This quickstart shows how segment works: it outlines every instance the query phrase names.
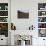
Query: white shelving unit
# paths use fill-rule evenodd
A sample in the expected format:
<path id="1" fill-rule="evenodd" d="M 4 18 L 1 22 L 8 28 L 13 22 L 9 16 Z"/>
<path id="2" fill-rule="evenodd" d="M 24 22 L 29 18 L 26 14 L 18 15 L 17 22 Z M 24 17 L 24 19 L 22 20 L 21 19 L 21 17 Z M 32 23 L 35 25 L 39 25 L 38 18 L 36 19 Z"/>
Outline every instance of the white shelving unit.
<path id="1" fill-rule="evenodd" d="M 0 3 L 0 31 L 1 29 L 0 33 L 0 37 L 1 35 L 0 40 L 0 45 L 8 45 L 8 27 L 9 21 L 8 23 L 9 18 L 8 14 L 9 16 L 8 11 L 8 2 L 6 3 L 2 3 L 4 2 Z M 6 7 L 5 8 L 5 6 L 6 6 Z M 4 28 L 4 29 L 3 30 L 3 28 Z M 4 32 L 5 32 L 5 33 L 4 34 Z"/>
<path id="2" fill-rule="evenodd" d="M 39 3 L 38 6 L 38 29 L 40 36 L 39 34 L 40 37 L 46 37 L 46 34 L 45 36 L 46 31 L 46 3 Z M 40 33 L 41 31 L 45 31 L 45 32 L 44 34 L 42 34 Z M 41 8 L 43 9 L 40 9 Z M 42 35 L 43 35 L 44 36 L 42 36 Z"/>

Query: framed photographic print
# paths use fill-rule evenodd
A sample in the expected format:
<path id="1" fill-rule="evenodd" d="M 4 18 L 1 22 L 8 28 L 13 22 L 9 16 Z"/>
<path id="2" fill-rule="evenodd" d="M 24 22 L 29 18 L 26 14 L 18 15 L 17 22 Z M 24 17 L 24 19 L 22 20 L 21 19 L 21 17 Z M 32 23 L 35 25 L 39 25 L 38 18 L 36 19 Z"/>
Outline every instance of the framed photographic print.
<path id="1" fill-rule="evenodd" d="M 18 10 L 17 13 L 18 16 L 16 17 L 19 19 L 28 19 L 29 17 L 29 12 L 26 12 Z"/>

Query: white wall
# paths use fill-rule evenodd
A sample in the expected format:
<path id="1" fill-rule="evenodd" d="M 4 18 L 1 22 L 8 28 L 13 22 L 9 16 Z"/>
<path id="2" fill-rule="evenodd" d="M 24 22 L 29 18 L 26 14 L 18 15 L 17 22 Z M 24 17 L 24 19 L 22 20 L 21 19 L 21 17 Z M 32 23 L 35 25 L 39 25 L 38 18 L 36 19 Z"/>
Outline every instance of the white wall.
<path id="1" fill-rule="evenodd" d="M 35 3 L 34 1 L 26 0 L 18 0 L 20 1 L 16 0 L 12 0 L 11 3 L 11 12 L 12 18 L 11 16 L 12 23 L 13 21 L 16 26 L 17 30 L 27 30 L 29 27 L 30 26 L 33 24 L 36 25 L 34 24 L 38 22 L 36 22 L 37 20 L 37 15 L 36 17 L 37 13 L 37 2 Z M 25 11 L 29 12 L 29 19 L 18 19 L 17 16 L 17 10 Z M 15 3 L 14 4 L 14 2 L 15 2 Z M 36 19 L 35 20 L 35 18 L 36 18 Z M 33 20 L 32 21 L 32 19 L 33 19 Z"/>
<path id="2" fill-rule="evenodd" d="M 37 23 L 38 23 L 37 19 L 38 11 L 37 12 L 38 8 L 38 3 L 42 2 L 46 2 L 46 0 L 11 0 L 11 22 L 13 22 L 16 26 L 17 30 L 25 30 L 29 29 L 29 25 L 30 26 L 33 24 L 36 28 L 37 30 Z M 17 10 L 25 11 L 29 12 L 29 19 L 18 19 L 17 16 Z"/>
<path id="3" fill-rule="evenodd" d="M 46 3 L 46 0 L 11 0 L 11 22 L 15 24 L 17 29 L 16 31 L 18 30 L 23 30 L 24 31 L 24 30 L 28 30 L 29 26 L 31 26 L 33 24 L 35 26 L 35 32 L 37 33 L 34 36 L 38 36 L 38 30 L 37 30 L 37 27 L 38 27 L 38 18 L 37 18 L 38 17 L 38 3 Z M 23 11 L 26 10 L 29 11 L 29 19 L 19 19 L 17 18 L 17 10 L 19 9 L 19 10 L 23 10 Z M 41 44 L 42 43 L 43 44 L 43 40 L 41 40 L 42 38 L 38 38 L 36 37 L 36 38 L 33 38 L 33 46 L 41 46 L 39 44 Z M 38 39 L 36 40 L 36 39 Z M 38 43 L 40 43 L 38 44 Z M 19 31 L 18 31 L 19 32 Z M 33 34 L 34 34 L 34 33 Z"/>

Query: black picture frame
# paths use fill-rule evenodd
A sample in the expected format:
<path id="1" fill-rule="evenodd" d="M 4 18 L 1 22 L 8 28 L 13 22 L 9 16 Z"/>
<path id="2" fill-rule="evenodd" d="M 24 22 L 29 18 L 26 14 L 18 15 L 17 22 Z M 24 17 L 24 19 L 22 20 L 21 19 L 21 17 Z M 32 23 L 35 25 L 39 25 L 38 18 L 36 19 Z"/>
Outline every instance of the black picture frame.
<path id="1" fill-rule="evenodd" d="M 29 17 L 29 12 L 26 13 L 19 10 L 17 12 L 18 17 L 17 15 L 18 20 L 19 19 L 28 19 Z"/>

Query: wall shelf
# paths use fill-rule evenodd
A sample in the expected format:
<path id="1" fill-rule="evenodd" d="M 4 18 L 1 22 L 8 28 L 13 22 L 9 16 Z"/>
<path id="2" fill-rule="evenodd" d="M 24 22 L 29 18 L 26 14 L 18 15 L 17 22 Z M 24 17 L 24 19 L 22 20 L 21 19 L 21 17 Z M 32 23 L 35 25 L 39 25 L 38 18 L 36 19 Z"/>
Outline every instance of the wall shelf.
<path id="1" fill-rule="evenodd" d="M 40 29 L 46 29 L 46 28 L 37 28 Z"/>
<path id="2" fill-rule="evenodd" d="M 46 22 L 37 22 L 40 23 L 46 23 Z"/>
<path id="3" fill-rule="evenodd" d="M 42 16 L 37 16 L 40 17 L 46 17 L 46 15 Z"/>
<path id="4" fill-rule="evenodd" d="M 7 10 L 0 10 L 1 11 L 9 11 Z"/>
<path id="5" fill-rule="evenodd" d="M 1 23 L 9 23 L 7 22 L 0 22 Z"/>
<path id="6" fill-rule="evenodd" d="M 0 16 L 1 17 L 9 17 L 7 16 Z"/>
<path id="7" fill-rule="evenodd" d="M 46 10 L 37 10 L 40 11 L 46 11 Z"/>

